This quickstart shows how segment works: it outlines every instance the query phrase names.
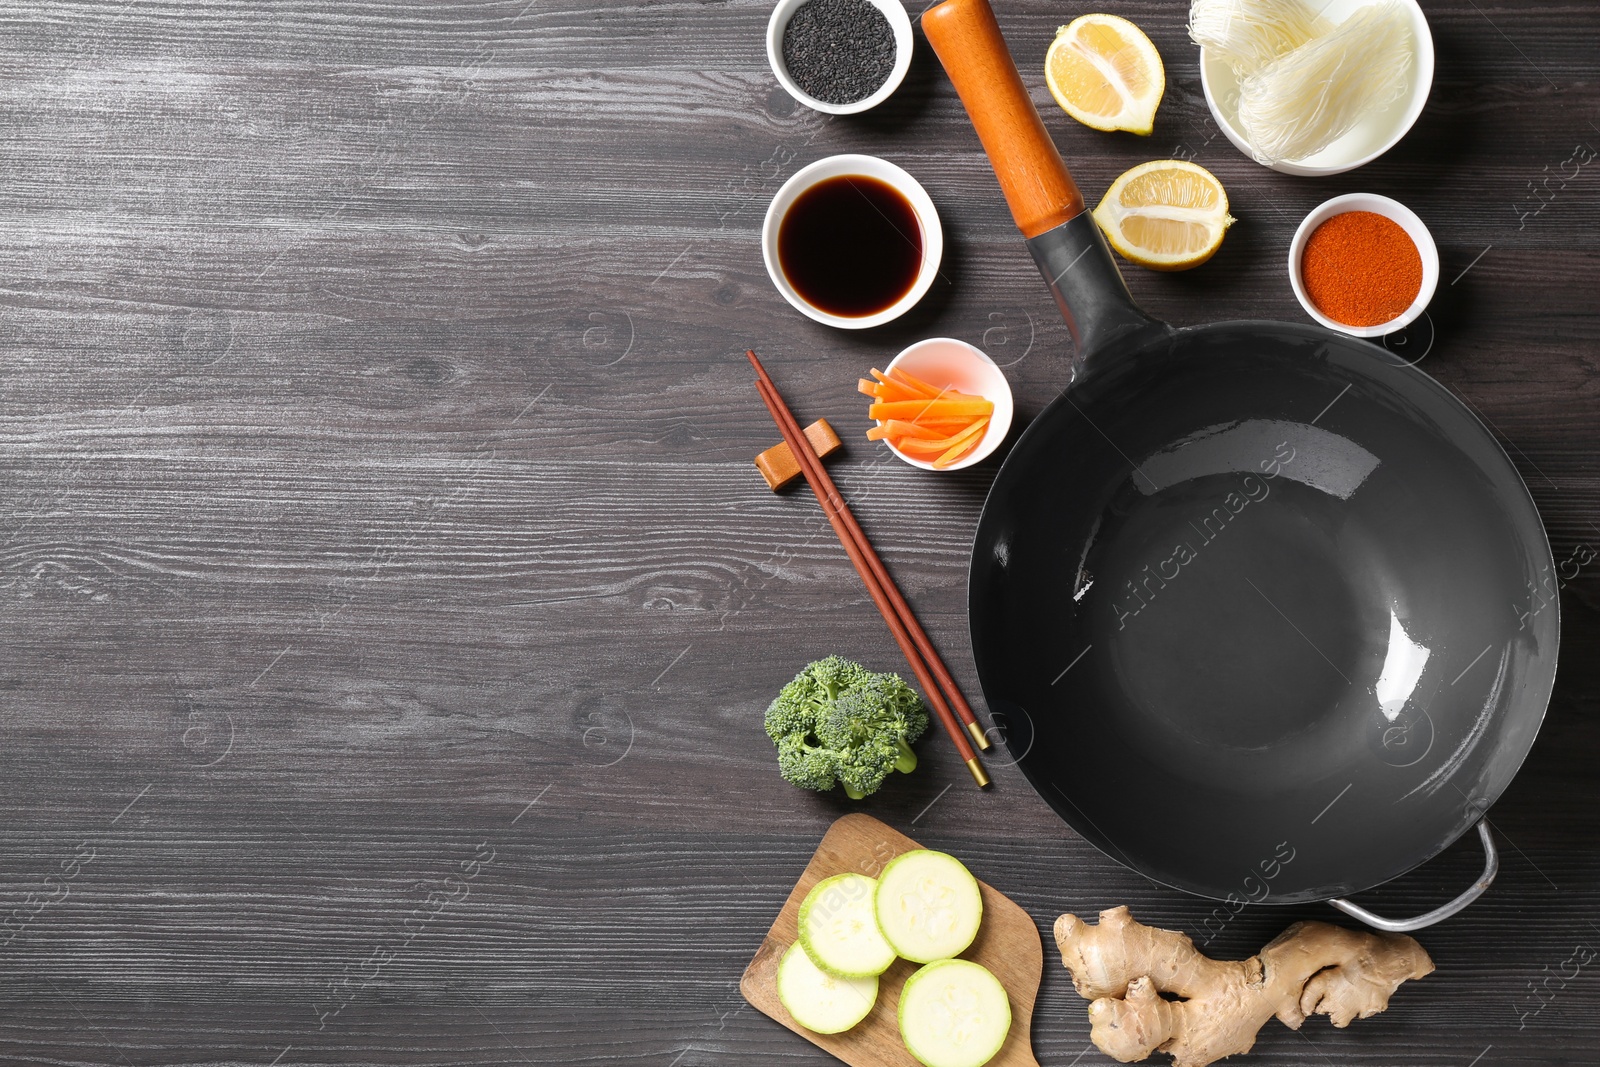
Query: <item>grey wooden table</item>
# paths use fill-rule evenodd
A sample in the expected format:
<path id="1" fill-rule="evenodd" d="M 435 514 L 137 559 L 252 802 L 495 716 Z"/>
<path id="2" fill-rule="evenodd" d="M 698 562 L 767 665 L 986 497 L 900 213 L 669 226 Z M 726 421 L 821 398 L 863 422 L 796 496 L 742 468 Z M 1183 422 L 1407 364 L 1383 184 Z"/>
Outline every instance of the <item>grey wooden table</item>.
<path id="1" fill-rule="evenodd" d="M 867 446 L 854 377 L 917 337 L 946 333 L 981 344 L 1008 368 L 1025 419 L 1067 378 L 1072 346 L 1011 224 L 969 126 L 924 43 L 897 97 L 870 116 L 832 120 L 793 105 L 764 66 L 765 2 L 408 1 L 0 3 L 0 340 L 0 900 L 0 1060 L 22 1064 L 822 1064 L 822 1054 L 742 1004 L 735 981 L 826 825 L 853 804 L 795 790 L 777 778 L 759 715 L 776 687 L 811 657 L 839 650 L 892 669 L 898 655 L 808 494 L 770 495 L 749 460 L 775 438 L 738 353 L 755 345 L 805 417 L 831 416 L 852 441 L 836 475 L 958 675 L 976 693 L 963 615 L 965 555 L 992 468 L 926 477 Z M 1562 569 L 1565 642 L 1557 694 L 1534 754 L 1492 816 L 1507 853 L 1500 881 L 1478 905 L 1422 936 L 1439 972 L 1400 991 L 1389 1014 L 1338 1032 L 1317 1019 L 1297 1034 L 1269 1022 L 1250 1063 L 1472 1066 L 1600 1062 L 1600 656 L 1597 166 L 1573 164 L 1600 145 L 1595 4 L 1428 0 L 1440 69 L 1429 108 L 1402 147 L 1361 172 L 1319 182 L 1272 175 L 1231 149 L 1208 121 L 1180 2 L 1116 2 L 1162 49 L 1169 85 L 1152 139 L 1094 134 L 1046 105 L 1047 120 L 1091 200 L 1124 168 L 1157 156 L 1192 156 L 1222 177 L 1241 220 L 1212 264 L 1186 275 L 1128 274 L 1143 305 L 1176 323 L 1238 317 L 1301 318 L 1281 269 L 1293 225 L 1322 198 L 1359 189 L 1399 195 L 1426 218 L 1441 244 L 1445 284 L 1408 352 L 1478 409 L 1503 439 L 1542 509 Z M 878 153 L 913 171 L 942 210 L 949 246 L 942 282 L 906 320 L 860 336 L 827 330 L 791 312 L 765 280 L 756 236 L 767 198 L 799 165 L 842 150 Z M 1073 836 L 1002 760 L 985 795 L 936 738 L 919 769 L 860 807 L 956 853 L 1039 920 L 1126 903 L 1145 921 L 1201 933 L 1214 904 L 1151 886 Z M 1033 1037 L 1045 1065 L 1096 1064 L 1083 1003 L 1050 965 Z M 1364 900 L 1399 912 L 1433 905 L 1470 879 L 1479 858 L 1464 844 Z M 1038 102 L 1044 46 L 1078 7 L 1005 0 L 996 4 Z M 1331 912 L 1249 908 L 1207 945 L 1219 955 L 1247 955 L 1292 920 Z"/>

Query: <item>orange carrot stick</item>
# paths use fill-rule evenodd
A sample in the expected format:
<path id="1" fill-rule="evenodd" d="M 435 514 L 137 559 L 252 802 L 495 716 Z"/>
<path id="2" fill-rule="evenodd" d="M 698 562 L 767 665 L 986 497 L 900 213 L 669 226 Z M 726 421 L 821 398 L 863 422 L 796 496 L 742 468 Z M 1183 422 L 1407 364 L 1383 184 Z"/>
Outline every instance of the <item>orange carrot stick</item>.
<path id="1" fill-rule="evenodd" d="M 935 469 L 942 469 L 956 462 L 982 440 L 984 434 L 975 425 L 974 432 L 970 432 L 964 440 L 957 444 L 933 461 Z"/>
<path id="2" fill-rule="evenodd" d="M 930 397 L 947 396 L 965 397 L 970 394 L 964 394 L 948 386 L 941 388 L 933 385 L 911 374 L 903 369 L 896 367 L 889 376 L 902 384 L 912 388 Z"/>
<path id="3" fill-rule="evenodd" d="M 986 417 L 982 416 L 963 415 L 955 417 L 923 418 L 904 420 L 890 420 L 903 427 L 915 427 L 922 430 L 935 431 L 931 436 L 943 436 L 956 433 L 970 426 L 975 417 Z"/>
<path id="4" fill-rule="evenodd" d="M 891 439 L 906 438 L 929 440 L 938 440 L 969 425 L 971 420 L 967 419 L 951 425 L 948 429 L 941 426 L 901 420 L 890 420 L 883 424 L 884 437 Z"/>
<path id="5" fill-rule="evenodd" d="M 935 469 L 945 469 L 962 459 L 977 446 L 981 438 L 974 438 L 958 446 L 954 447 L 947 453 L 931 462 Z"/>
<path id="6" fill-rule="evenodd" d="M 964 458 L 977 444 L 979 439 L 975 438 L 963 444 L 953 448 L 947 453 L 932 461 L 932 466 L 936 469 L 943 470 Z"/>
<path id="7" fill-rule="evenodd" d="M 869 417 L 878 420 L 902 419 L 907 420 L 917 420 L 929 418 L 962 416 L 983 417 L 993 413 L 993 403 L 984 398 L 970 398 L 960 400 L 946 399 L 890 402 L 880 402 L 869 406 Z"/>
<path id="8" fill-rule="evenodd" d="M 933 441 L 958 433 L 972 424 L 970 417 L 957 420 L 945 420 L 930 424 L 917 423 L 900 420 L 890 420 L 871 427 L 867 432 L 868 440 L 887 440 L 898 445 L 901 440 L 922 440 Z"/>
<path id="9" fill-rule="evenodd" d="M 960 432 L 941 439 L 907 439 L 896 441 L 896 447 L 908 452 L 938 454 L 966 441 L 986 428 L 989 420 L 982 417 Z"/>
<path id="10" fill-rule="evenodd" d="M 931 399 L 912 389 L 900 383 L 890 380 L 884 382 L 874 383 L 875 387 L 872 395 L 883 401 L 906 401 Z"/>
<path id="11" fill-rule="evenodd" d="M 938 397 L 942 391 L 915 379 L 907 380 L 902 376 L 904 372 L 897 368 L 893 375 L 886 374 L 874 368 L 871 372 L 874 378 L 886 384 L 892 383 L 913 393 L 930 399 Z"/>

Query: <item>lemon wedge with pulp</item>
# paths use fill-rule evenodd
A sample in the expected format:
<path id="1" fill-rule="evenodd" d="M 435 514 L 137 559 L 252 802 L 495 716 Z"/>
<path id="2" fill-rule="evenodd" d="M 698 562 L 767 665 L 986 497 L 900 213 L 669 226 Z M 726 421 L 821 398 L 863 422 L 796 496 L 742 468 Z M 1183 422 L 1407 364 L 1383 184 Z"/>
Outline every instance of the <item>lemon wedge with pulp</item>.
<path id="1" fill-rule="evenodd" d="M 1130 169 L 1116 179 L 1092 214 L 1114 248 L 1128 260 L 1154 270 L 1175 271 L 1196 267 L 1210 258 L 1222 244 L 1226 229 L 1235 221 L 1228 213 L 1228 198 L 1222 185 L 1209 171 L 1188 161 L 1167 159 L 1149 162 Z"/>
<path id="2" fill-rule="evenodd" d="M 1061 28 L 1046 54 L 1046 83 L 1057 102 L 1070 116 L 1095 129 L 1123 130 L 1146 136 L 1152 132 L 1153 120 L 1164 91 L 1164 70 L 1160 55 L 1148 37 L 1131 22 L 1110 14 L 1087 14 Z"/>

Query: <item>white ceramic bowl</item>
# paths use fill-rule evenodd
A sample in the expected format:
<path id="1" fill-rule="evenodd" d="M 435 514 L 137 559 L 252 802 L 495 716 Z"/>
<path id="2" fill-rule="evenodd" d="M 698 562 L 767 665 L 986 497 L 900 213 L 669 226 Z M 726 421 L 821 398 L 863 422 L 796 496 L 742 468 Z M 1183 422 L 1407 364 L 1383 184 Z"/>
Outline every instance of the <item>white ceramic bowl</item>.
<path id="1" fill-rule="evenodd" d="M 1308 315 L 1325 327 L 1357 337 L 1370 338 L 1382 336 L 1404 328 L 1420 316 L 1434 295 L 1440 275 L 1440 261 L 1438 251 L 1430 232 L 1418 216 L 1402 204 L 1390 198 L 1374 194 L 1354 193 L 1333 198 L 1318 206 L 1301 222 L 1291 242 L 1288 259 L 1289 276 L 1295 295 Z M 1312 232 L 1328 218 L 1350 211 L 1369 211 L 1385 216 L 1400 225 L 1416 245 L 1422 263 L 1422 279 L 1416 298 L 1402 314 L 1387 323 L 1365 327 L 1347 325 L 1329 318 L 1318 311 L 1306 291 L 1302 275 L 1302 260 L 1305 246 Z"/>
<path id="2" fill-rule="evenodd" d="M 890 449 L 901 460 L 918 468 L 943 472 L 961 470 L 981 462 L 993 453 L 1007 437 L 1014 413 L 1014 400 L 1009 383 L 1001 369 L 981 350 L 965 342 L 951 338 L 931 338 L 916 343 L 899 353 L 889 364 L 887 370 L 901 369 L 936 386 L 949 386 L 966 393 L 984 396 L 994 404 L 994 410 L 984 434 L 975 448 L 960 460 L 944 468 L 935 468 L 932 462 L 907 455 L 887 442 Z"/>
<path id="3" fill-rule="evenodd" d="M 1270 169 L 1291 175 L 1324 176 L 1346 172 L 1375 160 L 1399 142 L 1414 124 L 1426 104 L 1434 76 L 1435 56 L 1432 38 L 1425 15 L 1416 0 L 1400 0 L 1409 14 L 1415 47 L 1406 93 L 1386 108 L 1361 120 L 1354 128 L 1318 153 L 1296 161 L 1283 161 L 1270 165 Z M 1254 156 L 1237 123 L 1238 81 L 1230 67 L 1203 48 L 1200 53 L 1201 82 L 1205 98 L 1216 123 L 1228 140 L 1247 156 Z M 1372 0 L 1331 0 L 1322 13 L 1335 25 Z"/>
<path id="4" fill-rule="evenodd" d="M 791 17 L 808 0 L 779 0 L 769 19 L 766 38 L 767 54 L 771 68 L 780 84 L 795 100 L 819 112 L 841 115 L 863 112 L 886 100 L 901 84 L 909 68 L 913 51 L 912 27 L 909 17 L 899 0 L 868 0 L 887 17 L 895 39 L 896 59 L 888 78 L 872 95 L 848 104 L 833 104 L 822 101 L 804 92 L 791 78 L 783 60 L 782 41 L 784 31 Z"/>
<path id="5" fill-rule="evenodd" d="M 766 269 L 775 287 L 791 305 L 816 321 L 843 329 L 862 329 L 889 323 L 910 309 L 928 292 L 937 276 L 943 252 L 943 235 L 938 213 L 923 187 L 906 170 L 875 156 L 844 154 L 818 160 L 797 171 L 779 190 L 770 203 L 762 226 L 762 250 Z M 778 231 L 785 214 L 801 194 L 819 181 L 847 175 L 861 175 L 882 180 L 904 195 L 914 210 L 921 229 L 922 261 L 916 280 L 901 300 L 874 315 L 854 317 L 838 316 L 820 309 L 805 301 L 788 281 L 779 265 Z"/>

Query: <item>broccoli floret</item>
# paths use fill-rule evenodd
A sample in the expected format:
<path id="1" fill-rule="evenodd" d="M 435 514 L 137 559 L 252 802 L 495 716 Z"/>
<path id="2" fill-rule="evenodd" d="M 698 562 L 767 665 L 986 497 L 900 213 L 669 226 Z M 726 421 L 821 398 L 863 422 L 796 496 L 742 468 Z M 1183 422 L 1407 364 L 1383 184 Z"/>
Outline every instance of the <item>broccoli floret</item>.
<path id="1" fill-rule="evenodd" d="M 766 731 L 775 743 L 784 737 L 797 734 L 810 736 L 819 717 L 839 694 L 875 676 L 859 664 L 834 655 L 812 663 L 783 688 L 766 712 Z"/>
<path id="2" fill-rule="evenodd" d="M 874 673 L 851 661 L 835 656 L 812 663 L 787 684 L 768 708 L 765 719 L 767 733 L 777 745 L 780 773 L 793 784 L 823 792 L 840 783 L 851 798 L 860 799 L 878 790 L 891 770 L 911 772 L 918 760 L 910 746 L 928 727 L 927 710 L 915 692 L 898 675 Z"/>
<path id="3" fill-rule="evenodd" d="M 879 674 L 842 694 L 819 720 L 818 735 L 826 744 L 841 746 L 877 741 L 893 748 L 895 768 L 908 773 L 916 768 L 916 756 L 908 745 L 919 738 L 928 726 L 928 715 L 921 699 L 897 674 Z"/>
<path id="4" fill-rule="evenodd" d="M 898 752 L 892 743 L 868 742 L 854 748 L 832 749 L 838 756 L 837 776 L 847 795 L 853 799 L 861 799 L 880 788 L 887 776 L 896 767 Z"/>
<path id="5" fill-rule="evenodd" d="M 777 742 L 779 768 L 783 777 L 794 784 L 820 792 L 830 791 L 836 783 L 836 762 L 831 752 L 807 744 L 803 735 L 795 734 L 784 737 Z"/>

